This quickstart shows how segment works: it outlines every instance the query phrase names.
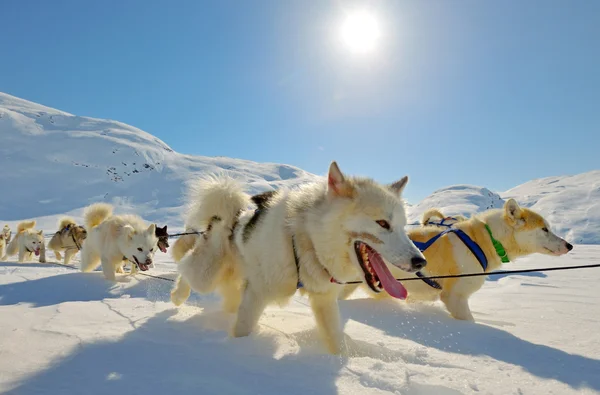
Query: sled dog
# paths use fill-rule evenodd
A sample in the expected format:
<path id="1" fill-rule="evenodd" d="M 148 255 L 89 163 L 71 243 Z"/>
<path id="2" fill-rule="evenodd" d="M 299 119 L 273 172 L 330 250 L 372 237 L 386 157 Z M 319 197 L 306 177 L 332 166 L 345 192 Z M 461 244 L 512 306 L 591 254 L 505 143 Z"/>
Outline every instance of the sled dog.
<path id="1" fill-rule="evenodd" d="M 465 221 L 467 218 L 461 215 L 448 216 L 444 216 L 439 209 L 433 208 L 424 212 L 422 217 L 421 224 L 424 227 L 433 225 L 434 226 L 438 226 L 446 228 L 451 226 L 459 222 Z"/>
<path id="2" fill-rule="evenodd" d="M 424 257 L 408 238 L 404 229 L 406 222 L 404 204 L 400 196 L 408 180 L 407 176 L 388 186 L 378 184 L 371 179 L 345 176 L 336 163 L 331 163 L 327 179 L 290 190 L 269 191 L 252 197 L 246 194 L 234 180 L 226 177 L 216 177 L 200 181 L 192 186 L 188 198 L 191 206 L 186 222 L 191 227 L 205 231 L 201 236 L 193 236 L 195 243 L 178 264 L 179 276 L 171 295 L 174 304 L 179 305 L 189 297 L 191 289 L 201 293 L 219 291 L 223 297 L 225 310 L 238 312 L 232 331 L 234 337 L 247 336 L 253 331 L 266 306 L 272 303 L 285 304 L 299 287 L 308 295 L 320 334 L 330 353 L 341 353 L 345 348 L 337 301 L 343 286 L 335 283 L 361 278 L 374 292 L 386 292 L 398 298 L 406 298 L 406 289 L 392 277 L 387 263 L 407 272 L 420 271 L 426 264 Z M 178 255 L 189 246 L 189 238 L 173 251 Z"/>
<path id="3" fill-rule="evenodd" d="M 39 257 L 39 262 L 43 263 L 46 262 L 44 238 L 42 230 L 38 231 L 34 229 L 37 221 L 33 220 L 31 221 L 24 221 L 18 224 L 17 228 L 17 232 L 8 245 L 3 260 L 6 260 L 10 256 L 18 254 L 18 262 L 21 263 L 32 260 L 34 255 Z"/>
<path id="4" fill-rule="evenodd" d="M 87 237 L 81 251 L 81 270 L 88 273 L 101 265 L 105 278 L 112 281 L 116 281 L 116 273 L 121 271 L 123 256 L 132 264 L 132 273 L 136 269 L 146 271 L 152 263 L 152 259 L 156 248 L 158 240 L 155 234 L 155 224 L 147 226 L 140 217 L 133 215 L 113 215 L 113 207 L 105 203 L 96 203 L 86 208 L 84 212 L 84 221 L 87 232 Z"/>
<path id="5" fill-rule="evenodd" d="M 509 199 L 502 209 L 492 209 L 456 224 L 452 227 L 462 230 L 480 247 L 487 259 L 486 273 L 499 268 L 503 263 L 500 255 L 505 255 L 505 261 L 512 260 L 535 253 L 559 256 L 567 253 L 573 249 L 572 245 L 552 232 L 548 223 L 541 215 L 529 209 L 520 207 L 514 199 Z M 442 279 L 435 280 L 441 289 L 437 289 L 424 281 L 407 281 L 403 284 L 409 292 L 408 301 L 431 301 L 440 299 L 455 319 L 474 321 L 468 302 L 470 296 L 479 290 L 484 284 L 485 276 Z M 477 258 L 456 234 L 450 233 L 441 237 L 423 252 L 429 265 L 420 272 L 426 276 L 437 276 L 467 273 L 479 273 L 484 270 Z M 428 226 L 409 231 L 409 237 L 416 242 L 426 242 L 444 230 L 436 226 Z M 414 277 L 392 269 L 395 276 Z M 503 246 L 504 254 L 494 246 L 494 240 Z"/>
<path id="6" fill-rule="evenodd" d="M 64 252 L 64 264 L 68 265 L 74 255 L 81 250 L 83 243 L 87 236 L 87 232 L 83 226 L 78 226 L 72 218 L 68 217 L 64 217 L 59 220 L 58 226 L 58 230 L 51 239 L 48 244 L 48 249 L 53 250 L 58 261 L 62 260 L 61 252 Z"/>

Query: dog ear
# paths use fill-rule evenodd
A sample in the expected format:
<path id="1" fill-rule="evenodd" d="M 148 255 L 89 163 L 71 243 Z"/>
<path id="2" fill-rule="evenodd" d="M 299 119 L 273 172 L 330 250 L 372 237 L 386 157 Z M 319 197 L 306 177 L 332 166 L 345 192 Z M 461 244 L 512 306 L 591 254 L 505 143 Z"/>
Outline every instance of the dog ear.
<path id="1" fill-rule="evenodd" d="M 148 234 L 155 235 L 156 227 L 156 225 L 155 224 L 151 224 L 147 229 L 147 231 L 146 231 Z"/>
<path id="2" fill-rule="evenodd" d="M 401 195 L 408 182 L 408 176 L 404 176 L 404 177 L 390 185 L 390 188 L 399 196 Z"/>
<path id="3" fill-rule="evenodd" d="M 346 179 L 334 160 L 330 165 L 328 173 L 328 194 L 332 196 L 341 197 L 352 197 L 353 193 L 353 189 L 352 186 Z"/>
<path id="4" fill-rule="evenodd" d="M 163 229 L 163 230 L 165 233 L 166 235 L 167 233 L 167 225 L 165 225 Z"/>
<path id="5" fill-rule="evenodd" d="M 135 233 L 136 233 L 134 228 L 130 225 L 126 225 L 122 227 L 122 231 L 127 235 L 130 240 L 132 239 Z"/>
<path id="6" fill-rule="evenodd" d="M 511 199 L 507 200 L 504 206 L 505 214 L 508 219 L 512 224 L 516 224 L 521 218 L 522 220 L 522 211 L 515 199 L 511 198 Z"/>
<path id="7" fill-rule="evenodd" d="M 43 230 L 41 230 L 37 233 L 40 235 L 43 235 Z"/>

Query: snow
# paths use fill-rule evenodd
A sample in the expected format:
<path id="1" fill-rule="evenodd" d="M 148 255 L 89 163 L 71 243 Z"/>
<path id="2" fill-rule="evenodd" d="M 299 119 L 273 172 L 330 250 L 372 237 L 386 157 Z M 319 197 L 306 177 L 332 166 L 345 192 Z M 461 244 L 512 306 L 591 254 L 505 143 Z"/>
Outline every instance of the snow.
<path id="1" fill-rule="evenodd" d="M 176 309 L 169 301 L 170 282 L 138 275 L 127 283 L 111 284 L 98 272 L 88 274 L 49 264 L 0 263 L 0 392 L 10 394 L 85 394 L 130 393 L 325 394 L 478 394 L 542 393 L 547 394 L 591 394 L 600 392 L 600 340 L 596 333 L 600 323 L 599 287 L 600 271 L 592 269 L 519 275 L 490 279 L 471 301 L 477 324 L 451 319 L 440 304 L 408 305 L 399 301 L 376 301 L 357 294 L 353 299 L 340 303 L 346 333 L 351 340 L 351 357 L 325 355 L 315 332 L 313 316 L 304 297 L 296 295 L 288 307 L 268 307 L 257 332 L 247 338 L 233 339 L 227 336 L 233 317 L 221 312 L 217 297 L 193 295 L 188 304 Z M 509 268 L 522 268 L 600 263 L 600 246 L 578 246 L 568 255 L 557 259 L 539 255 L 521 259 Z M 151 274 L 174 278 L 174 264 L 166 254 L 158 254 L 157 268 Z"/>
<path id="2" fill-rule="evenodd" d="M 171 282 L 139 275 L 124 283 L 107 283 L 99 272 L 88 274 L 52 264 L 18 264 L 13 261 L 0 263 L 0 392 L 11 394 L 199 393 L 254 394 L 468 394 L 575 394 L 600 393 L 600 312 L 599 269 L 592 269 L 493 277 L 470 300 L 477 324 L 451 319 L 440 303 L 418 304 L 367 299 L 360 291 L 350 300 L 339 303 L 351 351 L 347 357 L 328 356 L 321 348 L 307 300 L 298 294 L 287 307 L 269 307 L 261 319 L 258 332 L 247 338 L 233 339 L 227 336 L 233 317 L 220 311 L 218 297 L 193 295 L 186 305 L 176 309 L 169 301 Z M 254 163 L 246 160 L 181 155 L 150 134 L 120 122 L 76 116 L 0 93 L 0 167 L 0 181 L 5 188 L 0 218 L 14 227 L 21 219 L 34 218 L 47 233 L 54 232 L 58 216 L 68 214 L 80 222 L 83 208 L 94 201 L 115 203 L 118 212 L 132 212 L 175 230 L 182 228 L 182 195 L 187 181 L 203 173 L 224 172 L 246 183 L 250 192 L 296 185 L 318 177 L 290 165 Z M 600 244 L 600 170 L 582 174 L 534 180 L 501 193 L 480 186 L 456 185 L 440 189 L 419 203 L 408 207 L 410 222 L 417 222 L 424 210 L 436 206 L 449 215 L 469 215 L 491 208 L 501 207 L 509 197 L 545 215 L 556 232 L 577 244 L 572 252 L 560 258 L 535 255 L 505 265 L 504 269 L 600 263 L 600 246 L 583 244 Z M 158 262 L 150 274 L 175 279 L 175 266 L 169 255 L 157 253 Z"/>

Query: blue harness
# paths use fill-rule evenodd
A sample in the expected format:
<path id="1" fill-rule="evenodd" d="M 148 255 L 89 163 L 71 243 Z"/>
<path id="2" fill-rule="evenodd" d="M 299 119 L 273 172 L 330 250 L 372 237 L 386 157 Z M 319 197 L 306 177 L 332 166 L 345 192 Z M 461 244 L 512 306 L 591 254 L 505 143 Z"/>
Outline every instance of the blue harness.
<path id="1" fill-rule="evenodd" d="M 454 233 L 460 239 L 476 258 L 480 264 L 484 272 L 488 269 L 488 261 L 486 256 L 481 247 L 462 230 L 454 228 L 449 228 L 438 234 L 426 242 L 420 242 L 412 240 L 414 245 L 422 252 L 426 250 L 436 241 L 441 237 L 449 233 Z M 436 289 L 442 289 L 441 285 L 435 280 L 424 278 L 425 276 L 421 272 L 416 272 L 416 275 L 422 279 L 427 284 Z M 447 227 L 452 225 L 443 225 Z"/>
<path id="2" fill-rule="evenodd" d="M 445 224 L 444 222 L 447 220 L 453 220 L 458 221 L 457 218 L 451 217 L 445 217 L 439 223 L 437 222 L 433 222 L 429 221 L 428 220 L 427 225 L 444 226 L 449 228 L 453 226 L 453 224 Z"/>

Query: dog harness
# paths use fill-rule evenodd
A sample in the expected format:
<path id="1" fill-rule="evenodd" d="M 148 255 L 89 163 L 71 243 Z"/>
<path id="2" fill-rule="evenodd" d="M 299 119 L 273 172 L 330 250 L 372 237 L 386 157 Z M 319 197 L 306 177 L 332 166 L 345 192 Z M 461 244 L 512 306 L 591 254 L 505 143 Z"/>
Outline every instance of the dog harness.
<path id="1" fill-rule="evenodd" d="M 412 241 L 418 249 L 422 252 L 426 250 L 441 237 L 449 233 L 454 233 L 474 255 L 480 264 L 484 272 L 486 272 L 488 267 L 488 262 L 487 257 L 479 245 L 462 230 L 450 227 L 432 238 L 425 242 Z M 500 242 L 493 237 L 491 230 L 487 224 L 484 224 L 496 251 L 502 262 L 506 263 L 510 261 L 504 248 Z M 420 271 L 415 274 L 422 279 L 425 283 L 434 288 L 439 289 L 443 289 L 437 281 L 426 278 Z M 448 227 L 452 225 L 444 225 Z"/>
<path id="2" fill-rule="evenodd" d="M 436 222 L 428 221 L 427 224 L 428 225 L 444 226 L 449 228 L 453 226 L 453 224 L 445 224 L 444 222 L 448 220 L 453 220 L 458 222 L 458 219 L 453 217 L 444 217 L 440 222 Z"/>

